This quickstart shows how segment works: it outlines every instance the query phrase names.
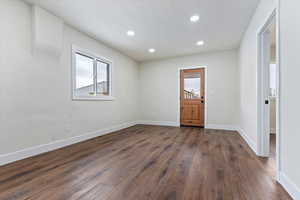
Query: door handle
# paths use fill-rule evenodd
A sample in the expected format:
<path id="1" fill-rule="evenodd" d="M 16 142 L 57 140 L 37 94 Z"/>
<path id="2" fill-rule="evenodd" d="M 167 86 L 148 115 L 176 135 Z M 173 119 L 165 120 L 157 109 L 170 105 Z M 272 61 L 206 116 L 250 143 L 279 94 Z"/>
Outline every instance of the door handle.
<path id="1" fill-rule="evenodd" d="M 204 103 L 204 100 L 201 100 L 201 103 Z"/>
<path id="2" fill-rule="evenodd" d="M 269 100 L 265 100 L 265 104 L 268 105 L 269 104 Z"/>

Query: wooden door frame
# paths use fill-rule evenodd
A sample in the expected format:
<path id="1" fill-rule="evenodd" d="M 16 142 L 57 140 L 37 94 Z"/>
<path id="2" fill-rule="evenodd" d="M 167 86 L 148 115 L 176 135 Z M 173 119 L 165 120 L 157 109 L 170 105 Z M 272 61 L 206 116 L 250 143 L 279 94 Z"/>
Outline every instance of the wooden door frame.
<path id="1" fill-rule="evenodd" d="M 268 83 L 265 83 L 264 76 L 265 73 L 268 73 L 265 68 L 265 58 L 263 53 L 267 47 L 265 45 L 265 32 L 267 28 L 270 24 L 272 20 L 276 19 L 276 76 L 277 80 L 276 85 L 277 94 L 276 101 L 276 169 L 277 181 L 281 182 L 280 181 L 280 175 L 282 167 L 281 154 L 281 143 L 282 139 L 281 126 L 281 100 L 281 77 L 280 73 L 281 69 L 280 44 L 280 29 L 279 18 L 278 1 L 277 3 L 277 7 L 272 10 L 272 11 L 265 20 L 263 24 L 259 30 L 257 34 L 257 48 L 258 52 L 257 75 L 257 129 L 258 147 L 257 152 L 258 156 L 265 157 L 269 157 L 269 149 L 268 149 L 270 141 L 268 139 L 268 135 L 270 131 L 264 123 L 270 123 L 265 119 L 269 119 L 270 113 L 265 108 L 264 97 L 266 96 L 264 88 Z"/>
<path id="2" fill-rule="evenodd" d="M 204 129 L 207 125 L 207 107 L 208 103 L 207 98 L 208 94 L 207 85 L 208 75 L 207 70 L 207 66 L 193 66 L 191 67 L 182 67 L 178 68 L 177 77 L 178 75 L 177 81 L 178 79 L 178 96 L 177 101 L 178 99 L 177 105 L 178 103 L 177 116 L 177 126 L 180 126 L 181 124 L 180 118 L 181 114 L 181 108 L 180 110 L 181 104 L 181 90 L 180 92 L 181 86 L 180 88 L 181 84 L 180 78 L 181 78 L 180 74 L 181 70 L 196 69 L 204 69 L 205 77 L 205 84 L 204 89 L 205 87 L 205 92 L 204 103 L 205 101 L 204 110 Z"/>

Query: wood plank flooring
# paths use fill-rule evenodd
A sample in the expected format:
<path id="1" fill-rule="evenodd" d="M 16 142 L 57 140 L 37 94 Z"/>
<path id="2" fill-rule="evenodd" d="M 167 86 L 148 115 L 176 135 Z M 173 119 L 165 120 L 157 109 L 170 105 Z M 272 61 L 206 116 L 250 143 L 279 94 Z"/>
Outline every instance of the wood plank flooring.
<path id="1" fill-rule="evenodd" d="M 235 132 L 185 127 L 182 128 L 138 125 L 121 131 L 38 156 L 0 167 L 0 200 L 7 200 L 86 200 L 221 200 L 287 200 L 291 199 L 279 184 L 275 180 L 275 170 L 268 164 L 268 160 L 256 157 L 239 135 Z"/>

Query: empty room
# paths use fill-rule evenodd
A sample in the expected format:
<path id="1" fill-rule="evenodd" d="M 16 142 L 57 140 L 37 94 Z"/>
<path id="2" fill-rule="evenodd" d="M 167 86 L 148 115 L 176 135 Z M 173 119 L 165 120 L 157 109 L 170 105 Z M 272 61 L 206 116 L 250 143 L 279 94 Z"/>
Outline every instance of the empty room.
<path id="1" fill-rule="evenodd" d="M 152 0 L 125 0 L 121 1 L 103 0 L 0 0 L 0 200 L 293 200 L 300 200 L 300 137 L 299 130 L 300 96 L 298 92 L 300 83 L 299 75 L 300 29 L 300 2 L 295 0 Z"/>

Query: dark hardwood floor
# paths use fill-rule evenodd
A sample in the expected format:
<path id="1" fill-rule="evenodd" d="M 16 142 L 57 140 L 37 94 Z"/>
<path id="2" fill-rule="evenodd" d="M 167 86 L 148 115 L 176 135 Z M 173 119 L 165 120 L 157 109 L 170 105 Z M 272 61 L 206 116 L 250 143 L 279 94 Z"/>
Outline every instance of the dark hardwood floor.
<path id="1" fill-rule="evenodd" d="M 71 199 L 96 200 L 189 200 L 276 200 L 280 199 L 285 200 L 291 199 L 279 184 L 275 180 L 274 168 L 269 164 L 268 159 L 257 158 L 240 136 L 235 132 L 184 127 L 184 128 L 149 126 L 138 125 L 124 130 L 42 155 L 0 167 L 0 200 L 67 200 Z"/>

